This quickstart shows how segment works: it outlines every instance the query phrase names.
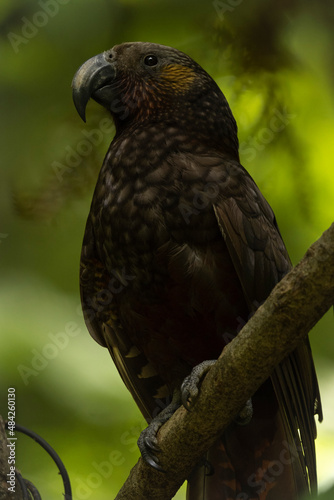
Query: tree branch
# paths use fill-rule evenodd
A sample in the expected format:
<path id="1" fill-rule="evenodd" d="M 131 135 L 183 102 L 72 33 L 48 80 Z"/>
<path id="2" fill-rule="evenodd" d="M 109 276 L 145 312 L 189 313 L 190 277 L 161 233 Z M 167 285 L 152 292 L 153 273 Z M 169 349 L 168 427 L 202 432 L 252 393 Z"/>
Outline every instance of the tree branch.
<path id="1" fill-rule="evenodd" d="M 159 440 L 161 465 L 168 472 L 162 473 L 150 467 L 140 458 L 115 500 L 127 500 L 132 497 L 141 500 L 168 500 L 172 498 L 196 464 L 238 413 L 246 402 L 265 380 L 269 377 L 276 365 L 295 349 L 302 339 L 334 303 L 334 223 L 310 248 L 300 263 L 278 283 L 266 301 L 256 312 L 233 341 L 227 345 L 216 364 L 210 370 L 202 384 L 200 394 L 192 412 L 186 411 L 182 406 L 161 429 L 159 433 Z"/>

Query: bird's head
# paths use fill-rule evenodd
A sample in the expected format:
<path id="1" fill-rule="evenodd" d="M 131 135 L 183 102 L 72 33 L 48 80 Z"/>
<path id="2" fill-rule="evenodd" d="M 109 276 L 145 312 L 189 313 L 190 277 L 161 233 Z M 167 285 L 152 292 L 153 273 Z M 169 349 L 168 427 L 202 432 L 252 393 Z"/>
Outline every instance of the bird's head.
<path id="1" fill-rule="evenodd" d="M 88 60 L 80 67 L 75 75 L 72 83 L 74 103 L 81 118 L 85 121 L 85 112 L 88 100 L 92 98 L 111 112 L 115 121 L 116 129 L 120 129 L 131 122 L 142 123 L 146 120 L 153 121 L 161 120 L 167 122 L 173 120 L 179 125 L 196 126 L 199 131 L 202 127 L 208 134 L 219 132 L 219 122 L 230 136 L 234 136 L 236 141 L 236 124 L 224 95 L 214 81 L 203 68 L 186 54 L 173 48 L 153 43 L 133 42 L 114 46 L 113 48 Z"/>

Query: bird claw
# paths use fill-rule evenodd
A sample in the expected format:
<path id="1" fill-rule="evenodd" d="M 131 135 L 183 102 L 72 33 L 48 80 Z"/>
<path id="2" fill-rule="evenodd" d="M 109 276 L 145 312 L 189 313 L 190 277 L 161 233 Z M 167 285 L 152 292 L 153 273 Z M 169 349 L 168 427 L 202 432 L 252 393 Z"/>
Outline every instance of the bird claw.
<path id="1" fill-rule="evenodd" d="M 138 440 L 138 444 L 143 460 L 153 468 L 161 472 L 166 472 L 161 466 L 158 458 L 154 455 L 161 452 L 160 448 L 158 444 L 157 435 L 160 428 L 174 413 L 179 407 L 181 403 L 180 396 L 180 391 L 174 391 L 172 402 L 157 415 L 150 423 L 147 428 L 142 431 Z"/>
<path id="2" fill-rule="evenodd" d="M 148 436 L 144 437 L 145 446 L 149 449 L 153 451 L 158 453 L 161 451 L 158 445 L 157 440 L 155 436 Z"/>
<path id="3" fill-rule="evenodd" d="M 143 460 L 151 466 L 157 470 L 163 471 L 159 463 L 159 459 L 154 454 L 161 452 L 157 443 L 156 434 L 160 428 L 156 425 L 153 421 L 147 428 L 142 431 L 138 440 L 138 446 L 140 450 Z"/>
<path id="4" fill-rule="evenodd" d="M 143 454 L 142 457 L 146 463 L 156 470 L 163 473 L 166 473 L 166 470 L 162 468 L 159 464 L 159 461 L 154 455 L 146 456 L 144 458 Z"/>
<path id="5" fill-rule="evenodd" d="M 183 406 L 190 412 L 197 398 L 199 393 L 199 387 L 200 383 L 213 364 L 217 361 L 215 360 L 207 360 L 195 366 L 192 370 L 189 376 L 185 378 L 181 386 L 181 398 Z"/>

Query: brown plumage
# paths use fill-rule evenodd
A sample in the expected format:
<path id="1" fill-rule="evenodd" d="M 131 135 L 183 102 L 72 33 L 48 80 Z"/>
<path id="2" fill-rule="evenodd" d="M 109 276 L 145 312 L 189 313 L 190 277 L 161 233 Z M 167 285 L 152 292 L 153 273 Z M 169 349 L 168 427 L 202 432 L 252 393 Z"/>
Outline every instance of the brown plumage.
<path id="1" fill-rule="evenodd" d="M 137 42 L 120 45 L 87 61 L 78 71 L 73 82 L 73 96 L 78 111 L 84 120 L 86 104 L 91 97 L 111 111 L 116 125 L 116 133 L 105 159 L 96 185 L 83 243 L 80 278 L 82 302 L 86 323 L 91 335 L 102 345 L 108 348 L 124 382 L 147 420 L 158 413 L 194 366 L 204 360 L 217 358 L 225 345 L 292 266 L 271 209 L 251 177 L 239 163 L 237 127 L 225 97 L 210 76 L 188 56 L 174 49 L 155 44 Z M 316 488 L 315 439 L 314 412 L 321 416 L 320 397 L 309 344 L 306 340 L 275 372 L 253 397 L 253 418 L 243 427 L 234 422 L 207 455 L 215 474 L 205 477 L 203 466 L 195 470 L 189 482 L 188 499 L 293 500 Z"/>

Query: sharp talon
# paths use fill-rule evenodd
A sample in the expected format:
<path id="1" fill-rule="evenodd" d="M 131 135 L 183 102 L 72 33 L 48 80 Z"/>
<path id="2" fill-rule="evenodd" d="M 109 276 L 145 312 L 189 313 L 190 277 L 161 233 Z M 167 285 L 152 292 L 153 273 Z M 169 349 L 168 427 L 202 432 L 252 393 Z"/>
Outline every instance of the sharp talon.
<path id="1" fill-rule="evenodd" d="M 193 404 L 192 400 L 188 400 L 186 407 L 187 411 L 191 412 L 192 410 Z"/>
<path id="2" fill-rule="evenodd" d="M 158 460 L 155 456 L 151 455 L 150 457 L 146 457 L 145 459 L 146 463 L 148 463 L 151 467 L 160 472 L 166 473 L 166 471 L 159 465 L 159 461 Z"/>
<path id="3" fill-rule="evenodd" d="M 188 397 L 186 397 L 182 398 L 182 403 L 185 409 L 190 412 L 192 409 L 193 405 L 196 400 L 196 397 L 190 396 L 188 393 Z"/>
<path id="4" fill-rule="evenodd" d="M 189 399 L 189 394 L 187 393 L 183 393 L 182 399 L 182 403 L 186 410 L 187 409 L 189 412 L 190 408 L 189 400 L 188 397 Z"/>
<path id="5" fill-rule="evenodd" d="M 152 439 L 148 437 L 145 437 L 144 441 L 146 446 L 151 450 L 156 451 L 154 452 L 159 452 L 161 451 L 157 443 Z"/>

